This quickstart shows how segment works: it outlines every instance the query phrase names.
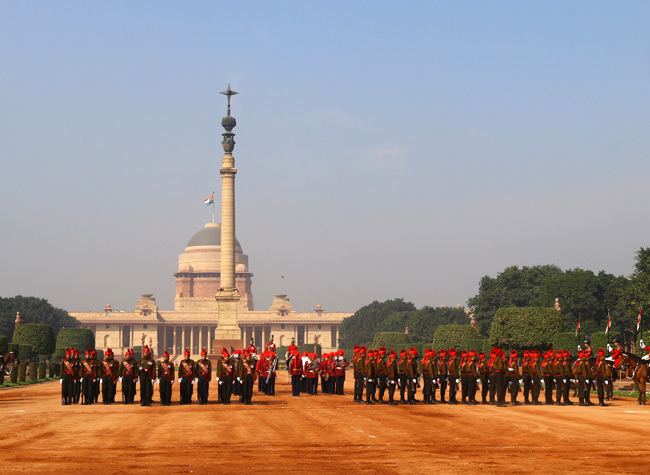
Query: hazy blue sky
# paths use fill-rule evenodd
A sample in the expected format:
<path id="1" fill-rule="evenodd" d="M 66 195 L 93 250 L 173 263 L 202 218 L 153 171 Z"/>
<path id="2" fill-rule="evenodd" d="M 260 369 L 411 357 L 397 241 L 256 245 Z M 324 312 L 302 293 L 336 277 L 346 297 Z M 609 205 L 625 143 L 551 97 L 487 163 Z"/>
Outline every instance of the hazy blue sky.
<path id="1" fill-rule="evenodd" d="M 173 309 L 174 273 L 187 240 L 212 217 L 203 201 L 214 190 L 220 193 L 221 119 L 225 112 L 225 97 L 218 94 L 229 84 L 241 94 L 233 98 L 233 114 L 237 119 L 237 236 L 250 260 L 256 309 L 267 309 L 274 293 L 288 293 L 297 309 L 305 312 L 320 303 L 326 310 L 352 311 L 373 300 L 403 297 L 419 306 L 457 305 L 476 294 L 481 276 L 494 275 L 510 265 L 552 264 L 630 275 L 636 249 L 649 245 L 650 160 L 650 2 L 545 1 L 541 2 L 162 2 L 33 2 L 0 3 L 0 224 L 0 296 L 35 295 L 71 311 L 100 310 L 106 303 L 132 310 L 140 293 L 152 292 L 163 309 Z"/>

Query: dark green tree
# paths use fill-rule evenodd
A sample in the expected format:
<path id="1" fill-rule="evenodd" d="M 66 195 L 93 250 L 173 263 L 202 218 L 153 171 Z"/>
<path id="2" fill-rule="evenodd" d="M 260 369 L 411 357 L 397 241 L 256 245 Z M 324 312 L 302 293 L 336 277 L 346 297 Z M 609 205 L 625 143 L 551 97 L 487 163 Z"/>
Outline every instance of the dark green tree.
<path id="1" fill-rule="evenodd" d="M 449 324 L 447 325 L 441 325 L 437 327 L 432 343 L 432 347 L 436 350 L 454 348 L 458 350 L 468 350 L 473 349 L 480 350 L 483 348 L 472 348 L 469 346 L 476 344 L 478 338 L 480 340 L 480 333 L 468 324 L 463 325 L 455 324 Z"/>
<path id="2" fill-rule="evenodd" d="M 0 333 L 12 339 L 15 326 L 16 313 L 20 311 L 22 323 L 39 323 L 51 325 L 54 335 L 58 334 L 59 330 L 64 327 L 78 327 L 79 323 L 76 319 L 72 317 L 64 310 L 52 306 L 46 299 L 31 297 L 16 296 L 7 298 L 0 298 Z"/>
<path id="3" fill-rule="evenodd" d="M 562 270 L 553 264 L 544 266 L 522 267 L 514 266 L 508 267 L 495 278 L 484 276 L 480 281 L 478 294 L 468 300 L 469 307 L 474 309 L 480 331 L 485 335 L 489 333 L 492 321 L 498 309 L 509 307 L 523 307 L 530 306 L 533 301 L 539 298 L 542 285 L 545 281 L 554 276 L 562 275 Z"/>
<path id="4" fill-rule="evenodd" d="M 375 301 L 370 304 L 363 307 L 350 317 L 345 319 L 341 325 L 340 329 L 339 346 L 343 348 L 351 348 L 356 345 L 360 345 L 371 346 L 375 331 L 379 328 L 383 321 L 393 313 L 412 311 L 416 310 L 415 305 L 400 298 L 381 302 Z"/>

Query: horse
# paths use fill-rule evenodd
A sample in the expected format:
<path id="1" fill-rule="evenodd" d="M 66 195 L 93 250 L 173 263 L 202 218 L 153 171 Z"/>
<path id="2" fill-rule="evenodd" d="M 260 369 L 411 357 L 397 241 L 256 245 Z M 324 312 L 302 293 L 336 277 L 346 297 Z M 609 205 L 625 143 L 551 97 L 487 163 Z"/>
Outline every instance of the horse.
<path id="1" fill-rule="evenodd" d="M 11 366 L 19 364 L 19 360 L 15 354 L 13 350 L 9 352 L 4 354 L 0 353 L 0 372 L 4 372 L 5 375 L 10 375 L 11 371 Z"/>
<path id="2" fill-rule="evenodd" d="M 648 365 L 636 355 L 626 352 L 621 353 L 620 370 L 628 379 L 633 379 L 637 386 L 639 391 L 638 402 L 639 405 L 646 405 L 646 385 L 648 378 Z"/>

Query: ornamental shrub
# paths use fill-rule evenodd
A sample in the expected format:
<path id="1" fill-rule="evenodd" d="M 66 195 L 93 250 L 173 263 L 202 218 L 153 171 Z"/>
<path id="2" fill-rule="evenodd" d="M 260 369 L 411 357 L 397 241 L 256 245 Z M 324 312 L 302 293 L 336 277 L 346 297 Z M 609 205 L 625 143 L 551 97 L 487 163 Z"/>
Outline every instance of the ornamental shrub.
<path id="1" fill-rule="evenodd" d="M 572 357 L 577 357 L 578 338 L 575 334 L 575 332 L 561 332 L 556 334 L 553 338 L 552 343 L 552 348 L 557 351 L 560 350 L 565 350 L 569 351 Z"/>
<path id="2" fill-rule="evenodd" d="M 25 363 L 19 363 L 18 368 L 18 382 L 25 382 L 26 375 L 26 371 L 27 367 Z"/>
<path id="3" fill-rule="evenodd" d="M 532 348 L 541 349 L 547 349 L 551 347 L 553 339 L 563 328 L 562 315 L 553 308 L 537 307 L 514 307 L 499 309 L 496 313 L 490 331 L 490 344 L 495 346 L 506 347 L 519 350 Z"/>
<path id="4" fill-rule="evenodd" d="M 45 379 L 46 375 L 46 366 L 45 362 L 41 362 L 39 363 L 38 364 L 38 379 Z"/>
<path id="5" fill-rule="evenodd" d="M 470 325 L 450 324 L 448 325 L 440 325 L 436 330 L 433 341 L 433 349 L 437 350 L 455 348 L 459 350 L 479 349 L 477 348 L 470 348 L 469 343 L 481 339 L 481 334 Z M 473 345 L 477 343 L 472 343 Z"/>
<path id="6" fill-rule="evenodd" d="M 8 352 L 8 339 L 6 336 L 2 335 L 0 335 L 0 353 L 4 353 L 3 354 Z"/>
<path id="7" fill-rule="evenodd" d="M 35 381 L 38 379 L 38 363 L 32 361 L 29 365 L 29 372 L 30 380 Z"/>
<path id="8" fill-rule="evenodd" d="M 32 350 L 30 345 L 23 344 L 19 344 L 14 342 L 10 342 L 8 346 L 9 351 L 14 351 L 16 355 L 21 361 L 28 362 L 31 360 Z"/>
<path id="9" fill-rule="evenodd" d="M 26 345 L 30 345 L 33 353 L 40 354 L 51 354 L 55 349 L 55 340 L 53 331 L 51 326 L 47 324 L 29 323 L 19 325 L 15 330 L 13 337 L 13 342 Z"/>
<path id="10" fill-rule="evenodd" d="M 95 346 L 95 338 L 92 331 L 90 329 L 78 328 L 62 328 L 57 336 L 56 343 L 56 348 L 65 350 L 75 348 L 79 349 L 82 355 L 88 348 L 93 349 Z"/>
<path id="11" fill-rule="evenodd" d="M 10 376 L 10 382 L 14 384 L 17 383 L 18 379 L 18 365 L 13 365 L 11 369 Z"/>
<path id="12" fill-rule="evenodd" d="M 401 345 L 408 345 L 410 341 L 409 336 L 402 332 L 376 332 L 374 335 L 372 347 L 373 349 L 377 349 L 381 347 L 387 348 L 388 350 L 395 349 L 396 346 Z"/>

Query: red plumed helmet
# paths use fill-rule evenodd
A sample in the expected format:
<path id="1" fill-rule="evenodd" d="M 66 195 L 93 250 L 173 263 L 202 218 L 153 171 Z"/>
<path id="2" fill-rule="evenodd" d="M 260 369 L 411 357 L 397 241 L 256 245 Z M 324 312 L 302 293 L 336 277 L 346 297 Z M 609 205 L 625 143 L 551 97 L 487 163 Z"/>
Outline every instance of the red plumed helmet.
<path id="1" fill-rule="evenodd" d="M 189 348 L 186 348 L 184 352 L 184 355 L 188 355 L 189 357 L 190 353 Z"/>
<path id="2" fill-rule="evenodd" d="M 403 349 L 400 351 L 400 355 L 402 356 L 406 356 L 408 354 L 407 350 Z"/>
<path id="3" fill-rule="evenodd" d="M 207 352 L 205 348 L 202 348 L 201 352 L 201 356 L 206 356 L 207 354 Z"/>
<path id="4" fill-rule="evenodd" d="M 170 356 L 167 350 L 165 350 L 163 354 L 163 357 L 168 357 Z"/>

